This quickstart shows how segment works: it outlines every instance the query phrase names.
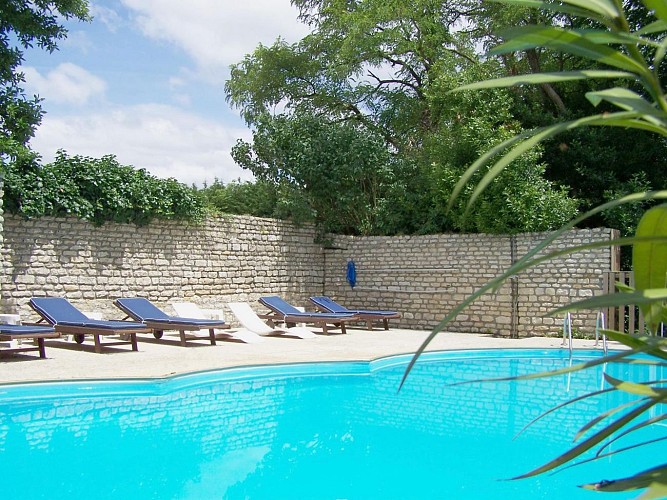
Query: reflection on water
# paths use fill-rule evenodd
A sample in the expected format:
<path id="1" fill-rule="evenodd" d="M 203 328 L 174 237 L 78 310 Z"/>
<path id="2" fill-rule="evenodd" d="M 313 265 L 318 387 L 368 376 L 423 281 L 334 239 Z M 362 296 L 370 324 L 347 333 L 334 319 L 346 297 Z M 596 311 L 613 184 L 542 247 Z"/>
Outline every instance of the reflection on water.
<path id="1" fill-rule="evenodd" d="M 603 369 L 545 379 L 511 383 L 475 383 L 451 386 L 455 383 L 499 376 L 510 376 L 566 366 L 567 360 L 525 356 L 518 358 L 445 359 L 418 363 L 400 393 L 397 389 L 406 365 L 393 366 L 374 371 L 327 374 L 225 379 L 225 375 L 182 386 L 128 384 L 121 390 L 66 391 L 68 395 L 14 398 L 11 387 L 0 398 L 0 452 L 12 468 L 12 481 L 4 485 L 10 498 L 434 498 L 555 498 L 588 497 L 592 494 L 573 487 L 582 482 L 634 472 L 638 463 L 657 464 L 657 448 L 641 450 L 640 461 L 637 454 L 526 481 L 498 481 L 530 470 L 565 450 L 577 429 L 595 415 L 622 402 L 619 395 L 583 401 L 551 415 L 527 429 L 516 441 L 511 440 L 526 424 L 552 406 L 599 387 Z M 607 370 L 617 378 L 660 378 L 662 373 L 639 374 L 642 367 L 608 366 Z"/>

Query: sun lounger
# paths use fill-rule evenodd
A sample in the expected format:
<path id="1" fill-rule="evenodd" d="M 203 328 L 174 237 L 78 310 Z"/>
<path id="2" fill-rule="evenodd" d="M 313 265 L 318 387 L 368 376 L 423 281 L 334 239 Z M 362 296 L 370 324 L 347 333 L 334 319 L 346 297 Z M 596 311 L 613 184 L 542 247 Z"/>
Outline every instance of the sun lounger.
<path id="1" fill-rule="evenodd" d="M 300 311 L 295 307 L 288 303 L 278 296 L 270 296 L 266 297 L 262 297 L 258 300 L 272 312 L 262 317 L 269 320 L 271 325 L 277 321 L 284 322 L 288 327 L 292 324 L 301 323 L 312 323 L 322 328 L 324 334 L 328 333 L 329 325 L 340 328 L 342 333 L 346 333 L 346 322 L 353 321 L 358 318 L 352 314 L 326 313 L 313 313 Z"/>
<path id="2" fill-rule="evenodd" d="M 177 315 L 186 317 L 202 319 L 211 319 L 224 320 L 224 316 L 222 310 L 210 309 L 202 309 L 197 304 L 190 302 L 173 302 L 171 304 Z M 232 339 L 239 340 L 246 343 L 260 343 L 264 339 L 259 335 L 251 331 L 245 331 L 227 330 L 223 332 L 218 332 Z M 206 331 L 200 329 L 200 333 Z"/>
<path id="3" fill-rule="evenodd" d="M 215 329 L 225 329 L 230 327 L 222 320 L 218 320 L 170 316 L 153 304 L 147 299 L 139 297 L 133 298 L 119 298 L 114 301 L 114 304 L 127 314 L 129 318 L 131 318 L 142 323 L 152 330 L 153 334 L 156 339 L 162 338 L 164 332 L 169 330 L 178 331 L 180 335 L 180 344 L 185 347 L 187 339 L 198 338 L 193 336 L 187 337 L 185 331 L 191 332 L 203 329 L 207 329 L 209 333 L 209 338 L 211 345 L 216 345 L 215 333 Z"/>
<path id="4" fill-rule="evenodd" d="M 0 324 L 0 341 L 18 341 L 33 340 L 37 342 L 37 346 L 21 344 L 18 348 L 13 346 L 2 350 L 0 352 L 7 353 L 30 351 L 39 351 L 40 358 L 46 358 L 44 338 L 57 338 L 61 336 L 53 327 L 47 326 L 14 325 Z"/>
<path id="5" fill-rule="evenodd" d="M 315 338 L 316 336 L 312 331 L 304 327 L 277 328 L 266 324 L 253 310 L 249 304 L 244 302 L 236 302 L 227 304 L 230 309 L 242 326 L 254 334 L 260 336 L 280 335 L 295 336 L 301 338 Z"/>
<path id="6" fill-rule="evenodd" d="M 66 298 L 49 297 L 45 298 L 31 298 L 29 304 L 41 317 L 45 321 L 52 325 L 56 332 L 63 335 L 73 335 L 77 343 L 83 343 L 85 335 L 93 335 L 96 353 L 101 353 L 102 344 L 99 337 L 115 335 L 129 336 L 129 340 L 123 340 L 112 342 L 105 342 L 105 346 L 124 344 L 130 344 L 133 351 L 138 351 L 136 333 L 149 333 L 150 329 L 140 323 L 124 321 L 107 321 L 90 319 L 73 305 Z"/>
<path id="7" fill-rule="evenodd" d="M 342 313 L 355 314 L 361 320 L 366 321 L 368 329 L 373 330 L 373 321 L 382 321 L 385 330 L 389 329 L 388 320 L 402 317 L 397 311 L 373 310 L 351 310 L 339 304 L 327 296 L 314 296 L 309 299 L 319 310 L 332 313 Z"/>

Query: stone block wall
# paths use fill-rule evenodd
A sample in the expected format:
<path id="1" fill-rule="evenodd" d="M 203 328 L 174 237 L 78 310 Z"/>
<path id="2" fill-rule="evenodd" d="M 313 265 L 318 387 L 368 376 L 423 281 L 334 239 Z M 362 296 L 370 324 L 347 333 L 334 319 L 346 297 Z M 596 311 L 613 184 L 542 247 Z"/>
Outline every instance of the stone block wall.
<path id="1" fill-rule="evenodd" d="M 399 310 L 404 316 L 400 324 L 419 329 L 431 329 L 465 298 L 502 272 L 544 238 L 547 234 L 527 234 L 512 236 L 473 234 L 435 235 L 391 237 L 365 237 L 337 236 L 325 256 L 325 277 L 327 294 L 336 298 L 350 308 L 373 308 Z M 616 266 L 613 250 L 607 247 L 579 253 L 542 264 L 517 276 L 514 285 L 509 281 L 493 293 L 484 294 L 446 326 L 449 331 L 488 333 L 517 336 L 555 334 L 562 330 L 562 317 L 544 316 L 551 310 L 572 300 L 582 299 L 601 293 L 603 274 Z M 609 239 L 613 233 L 610 229 L 573 230 L 545 250 L 551 252 L 569 246 Z M 596 312 L 575 314 L 574 327 L 594 331 Z M 347 259 L 353 259 L 357 272 L 357 285 L 352 289 L 346 280 Z"/>
<path id="2" fill-rule="evenodd" d="M 540 334 L 551 331 L 562 331 L 564 314 L 557 317 L 545 316 L 549 311 L 572 302 L 583 300 L 603 293 L 603 279 L 606 272 L 619 269 L 618 248 L 605 248 L 586 250 L 565 256 L 553 261 L 546 262 L 518 276 L 519 299 L 518 304 L 519 330 L 520 335 L 534 333 Z M 571 246 L 579 246 L 594 242 L 618 237 L 617 231 L 607 229 L 594 229 L 592 230 L 576 230 L 557 240 L 540 255 L 561 250 Z M 594 331 L 597 311 L 578 311 L 571 313 L 573 329 L 590 332 Z M 544 238 L 544 234 L 524 234 L 517 238 L 517 252 L 519 256 L 524 255 Z"/>
<path id="3" fill-rule="evenodd" d="M 504 270 L 545 236 L 541 234 L 510 236 L 473 234 L 382 237 L 333 236 L 327 248 L 315 243 L 315 231 L 311 226 L 298 227 L 284 221 L 238 216 L 210 218 L 199 226 L 161 220 L 144 227 L 110 223 L 100 227 L 74 218 L 43 218 L 31 221 L 7 214 L 4 221 L 0 292 L 2 313 L 19 313 L 25 321 L 38 319 L 26 304 L 32 296 L 64 296 L 83 311 L 100 311 L 108 320 L 123 316 L 112 304 L 114 298 L 125 296 L 145 296 L 170 313 L 169 303 L 186 299 L 208 308 L 223 308 L 230 301 L 248 301 L 259 311 L 264 309 L 255 301 L 263 295 L 279 295 L 296 305 L 309 307 L 308 296 L 326 294 L 351 308 L 400 310 L 403 318 L 391 321 L 392 326 L 413 329 L 431 329 L 457 304 Z M 603 274 L 616 268 L 611 248 L 599 248 L 550 262 L 525 272 L 495 292 L 483 295 L 449 324 L 447 330 L 508 335 L 558 334 L 563 319 L 546 316 L 546 312 L 573 299 L 586 298 L 601 292 Z M 611 238 L 611 229 L 574 230 L 549 249 Z M 357 270 L 357 285 L 353 290 L 344 279 L 347 259 L 354 259 Z M 574 316 L 575 327 L 594 329 L 595 313 Z"/>
<path id="4" fill-rule="evenodd" d="M 500 236 L 444 234 L 440 235 L 359 238 L 339 236 L 335 240 L 333 248 L 326 251 L 326 292 L 351 308 L 372 308 L 396 310 L 403 314 L 403 322 L 422 329 L 431 328 L 443 318 L 449 310 L 488 281 L 499 274 L 511 264 L 508 239 Z M 496 296 L 485 296 L 471 311 L 460 314 L 452 325 L 455 331 L 485 331 L 485 324 L 496 330 L 500 324 L 509 326 L 509 293 L 507 287 L 503 287 Z M 357 285 L 352 289 L 346 280 L 347 259 L 353 259 L 357 272 Z"/>
<path id="5" fill-rule="evenodd" d="M 314 243 L 315 231 L 311 228 L 297 228 L 290 224 L 275 220 L 241 217 L 208 219 L 203 225 L 188 225 L 166 221 L 157 222 L 145 227 L 110 223 L 99 227 L 74 218 L 60 219 L 48 217 L 29 221 L 8 214 L 5 219 L 3 260 L 5 265 L 1 293 L 3 311 L 20 313 L 23 318 L 38 319 L 26 304 L 32 296 L 64 296 L 83 311 L 98 310 L 109 320 L 123 315 L 112 303 L 114 298 L 128 296 L 144 296 L 173 313 L 168 307 L 170 302 L 181 300 L 193 301 L 203 307 L 218 308 L 233 300 L 255 302 L 260 296 L 276 294 L 301 303 L 304 297 L 321 292 L 323 278 L 321 247 Z"/>

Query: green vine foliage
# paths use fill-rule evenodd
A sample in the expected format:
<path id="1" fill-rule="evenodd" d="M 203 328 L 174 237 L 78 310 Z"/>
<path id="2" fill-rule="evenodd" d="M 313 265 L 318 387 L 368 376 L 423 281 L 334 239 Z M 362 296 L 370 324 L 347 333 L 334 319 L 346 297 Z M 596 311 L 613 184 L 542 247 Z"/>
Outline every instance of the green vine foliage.
<path id="1" fill-rule="evenodd" d="M 106 222 L 129 223 L 144 225 L 155 219 L 168 219 L 198 222 L 205 216 L 204 203 L 195 190 L 173 179 L 158 179 L 142 169 L 120 165 L 112 154 L 98 159 L 80 156 L 69 156 L 65 151 L 59 151 L 54 162 L 43 166 L 33 166 L 27 169 L 16 164 L 7 165 L 4 174 L 4 205 L 7 212 L 21 215 L 28 218 L 36 218 L 44 216 L 72 216 L 87 220 L 100 227 Z"/>

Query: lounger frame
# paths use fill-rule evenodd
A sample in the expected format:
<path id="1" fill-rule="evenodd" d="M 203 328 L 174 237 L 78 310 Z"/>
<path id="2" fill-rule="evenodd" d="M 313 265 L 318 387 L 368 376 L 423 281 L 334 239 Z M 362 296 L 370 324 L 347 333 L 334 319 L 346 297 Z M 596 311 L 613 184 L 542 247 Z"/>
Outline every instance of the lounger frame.
<path id="1" fill-rule="evenodd" d="M 271 311 L 268 313 L 257 315 L 262 319 L 266 320 L 271 327 L 275 327 L 275 323 L 284 323 L 288 328 L 294 326 L 298 323 L 311 323 L 316 325 L 322 329 L 323 334 L 328 335 L 331 329 L 330 324 L 335 328 L 340 328 L 342 334 L 346 334 L 346 322 L 358 320 L 356 316 L 350 314 L 338 315 L 342 317 L 334 317 L 330 314 L 310 313 L 305 313 L 293 314 L 282 312 L 270 302 L 271 297 L 262 297 L 257 300 Z"/>
<path id="2" fill-rule="evenodd" d="M 73 335 L 76 342 L 82 344 L 86 335 L 94 337 L 94 351 L 100 355 L 103 347 L 118 345 L 131 345 L 132 351 L 138 351 L 137 338 L 137 333 L 150 333 L 150 329 L 141 324 L 130 322 L 116 329 L 113 324 L 119 325 L 123 322 L 113 321 L 95 320 L 88 318 L 65 299 L 56 298 L 68 303 L 68 307 L 81 315 L 81 319 L 62 321 L 55 318 L 43 309 L 44 303 L 40 305 L 32 301 L 40 299 L 31 299 L 28 304 L 42 318 L 35 325 L 46 324 L 51 325 L 59 335 Z M 102 336 L 121 336 L 121 340 L 101 343 Z"/>
<path id="3" fill-rule="evenodd" d="M 46 358 L 45 339 L 50 338 L 56 338 L 61 337 L 59 333 L 52 331 L 53 332 L 35 333 L 0 333 L 0 341 L 28 340 L 32 340 L 36 342 L 36 345 L 29 346 L 22 344 L 21 347 L 16 347 L 4 348 L 0 350 L 0 353 L 13 353 L 37 351 L 39 352 L 39 357 L 44 359 Z"/>
<path id="4" fill-rule="evenodd" d="M 137 329 L 130 331 L 126 329 L 100 328 L 96 328 L 92 325 L 88 326 L 75 326 L 56 324 L 52 326 L 60 333 L 66 335 L 73 335 L 76 342 L 82 344 L 85 335 L 93 336 L 94 342 L 94 348 L 96 353 L 102 353 L 102 347 L 118 345 L 131 345 L 132 351 L 138 351 L 137 337 L 137 333 L 150 333 L 150 329 L 146 328 Z M 126 337 L 128 340 L 118 340 L 101 342 L 102 336 L 117 336 Z"/>
<path id="5" fill-rule="evenodd" d="M 367 325 L 367 330 L 373 330 L 373 323 L 381 321 L 384 328 L 384 330 L 389 330 L 389 319 L 397 319 L 401 317 L 400 313 L 393 311 L 352 310 L 344 307 L 330 299 L 328 300 L 338 308 L 334 310 L 328 307 L 320 301 L 318 301 L 319 297 L 309 297 L 309 299 L 319 311 L 330 313 L 348 313 L 353 314 L 357 317 L 359 321 L 365 321 Z"/>
<path id="6" fill-rule="evenodd" d="M 212 320 L 198 320 L 195 318 L 182 318 L 174 316 L 170 316 L 161 311 L 165 315 L 165 319 L 153 318 L 143 318 L 139 316 L 124 303 L 122 299 L 115 299 L 114 304 L 127 315 L 125 319 L 131 319 L 142 323 L 148 327 L 156 339 L 161 339 L 165 331 L 179 331 L 180 346 L 187 347 L 187 340 L 202 340 L 202 338 L 194 335 L 189 335 L 185 332 L 193 332 L 207 329 L 209 333 L 209 340 L 211 345 L 216 345 L 215 329 L 229 329 L 230 325 L 226 323 L 222 320 L 218 321 Z"/>

